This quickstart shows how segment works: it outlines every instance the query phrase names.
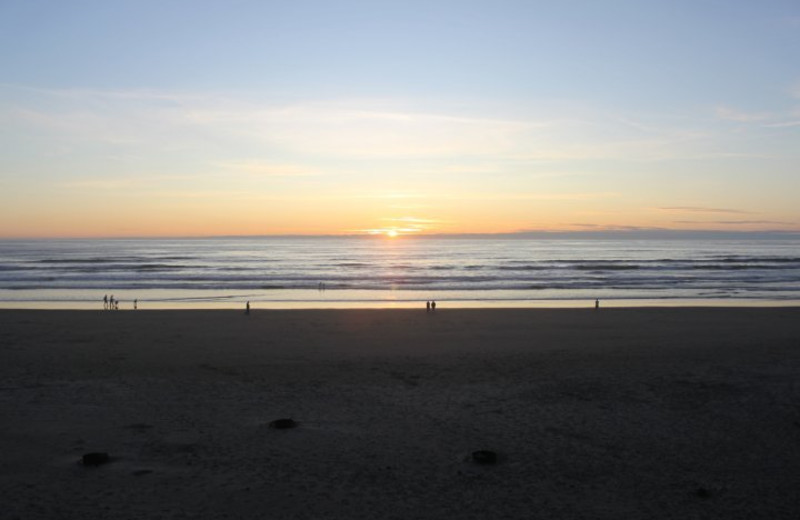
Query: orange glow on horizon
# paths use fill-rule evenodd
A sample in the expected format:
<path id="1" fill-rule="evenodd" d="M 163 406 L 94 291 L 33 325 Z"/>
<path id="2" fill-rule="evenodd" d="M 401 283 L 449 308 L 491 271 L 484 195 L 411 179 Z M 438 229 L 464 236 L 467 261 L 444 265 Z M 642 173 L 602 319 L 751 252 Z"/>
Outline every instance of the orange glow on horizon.
<path id="1" fill-rule="evenodd" d="M 51 199 L 45 212 L 25 203 L 21 196 L 16 203 L 0 209 L 0 238 L 90 238 L 303 235 L 358 235 L 397 239 L 422 235 L 515 233 L 523 231 L 554 232 L 583 231 L 608 231 L 628 229 L 715 230 L 733 230 L 733 226 L 696 223 L 674 224 L 671 214 L 655 210 L 640 216 L 636 209 L 621 205 L 611 210 L 585 205 L 578 211 L 573 208 L 542 204 L 530 210 L 526 204 L 507 202 L 499 206 L 491 204 L 459 204 L 451 200 L 399 214 L 382 200 L 353 201 L 338 199 L 307 204 L 287 199 L 269 204 L 241 203 L 234 208 L 224 201 L 217 201 L 213 205 L 175 201 L 174 205 L 159 204 L 151 208 L 145 200 L 139 207 L 121 199 L 100 199 L 95 204 L 87 194 L 76 208 L 68 208 Z M 797 226 L 775 226 L 753 223 L 734 226 L 739 231 L 760 231 L 772 228 L 797 232 Z M 790 215 L 778 215 L 776 219 L 790 220 Z"/>

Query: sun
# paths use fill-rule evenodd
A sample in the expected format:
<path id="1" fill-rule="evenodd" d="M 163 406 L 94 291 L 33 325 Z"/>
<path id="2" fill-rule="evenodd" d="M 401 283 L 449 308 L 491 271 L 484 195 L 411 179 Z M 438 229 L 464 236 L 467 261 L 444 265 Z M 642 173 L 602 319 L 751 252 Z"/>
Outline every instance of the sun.
<path id="1" fill-rule="evenodd" d="M 396 230 L 392 229 L 386 231 L 386 236 L 390 238 L 395 238 L 398 236 L 398 232 Z"/>

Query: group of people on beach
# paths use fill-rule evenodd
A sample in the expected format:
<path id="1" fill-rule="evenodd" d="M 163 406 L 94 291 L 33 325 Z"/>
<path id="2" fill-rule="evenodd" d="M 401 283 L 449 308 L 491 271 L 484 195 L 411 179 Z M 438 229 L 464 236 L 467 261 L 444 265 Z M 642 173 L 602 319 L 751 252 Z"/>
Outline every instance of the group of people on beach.
<path id="1" fill-rule="evenodd" d="M 119 310 L 119 300 L 115 299 L 113 294 L 111 295 L 104 295 L 103 300 L 103 304 L 104 310 Z"/>
<path id="2" fill-rule="evenodd" d="M 114 298 L 114 294 L 110 295 L 104 295 L 103 300 L 103 306 L 104 310 L 119 310 L 119 300 Z M 138 299 L 133 300 L 133 309 L 136 310 L 138 309 Z"/>
<path id="3" fill-rule="evenodd" d="M 434 301 L 426 301 L 426 312 L 436 311 L 436 302 Z"/>

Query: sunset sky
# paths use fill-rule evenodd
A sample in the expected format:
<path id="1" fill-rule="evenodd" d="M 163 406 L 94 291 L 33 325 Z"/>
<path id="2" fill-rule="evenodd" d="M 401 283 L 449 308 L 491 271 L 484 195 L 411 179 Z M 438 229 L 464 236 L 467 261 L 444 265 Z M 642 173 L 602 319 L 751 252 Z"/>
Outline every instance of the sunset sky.
<path id="1" fill-rule="evenodd" d="M 687 230 L 800 230 L 800 1 L 469 1 L 76 1 L 2 0 L 0 8 L 0 237 L 216 235 L 398 233 L 481 233 L 550 230 L 676 229 Z"/>

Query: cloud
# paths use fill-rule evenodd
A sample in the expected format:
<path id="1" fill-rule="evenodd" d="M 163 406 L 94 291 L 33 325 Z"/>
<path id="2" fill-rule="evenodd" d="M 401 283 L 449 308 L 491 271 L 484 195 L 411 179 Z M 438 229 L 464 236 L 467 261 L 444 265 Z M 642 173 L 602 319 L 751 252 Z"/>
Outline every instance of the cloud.
<path id="1" fill-rule="evenodd" d="M 715 111 L 718 118 L 722 120 L 743 123 L 755 123 L 764 128 L 784 128 L 800 126 L 800 114 L 798 110 L 785 110 L 781 112 L 747 112 L 725 106 L 718 106 Z M 789 95 L 794 98 L 800 98 L 800 82 L 789 90 Z"/>
<path id="2" fill-rule="evenodd" d="M 490 192 L 462 192 L 453 191 L 448 192 L 384 193 L 354 195 L 354 198 L 401 199 L 446 200 L 469 201 L 475 200 L 482 201 L 581 201 L 614 198 L 621 196 L 616 192 L 580 192 L 550 193 L 538 192 L 534 193 Z"/>
<path id="3" fill-rule="evenodd" d="M 705 221 L 683 220 L 677 220 L 673 223 L 682 224 L 701 224 L 732 225 L 792 225 L 796 223 L 782 221 L 760 220 L 727 220 Z"/>
<path id="4" fill-rule="evenodd" d="M 752 214 L 752 212 L 748 211 L 734 209 L 709 207 L 685 206 L 676 206 L 672 207 L 662 207 L 656 208 L 663 211 L 676 212 L 705 213 L 716 213 L 739 214 Z"/>
<path id="5" fill-rule="evenodd" d="M 131 124 L 130 119 L 125 121 L 90 111 L 77 111 L 49 112 L 39 109 L 16 107 L 6 112 L 6 117 L 10 125 L 43 130 L 49 135 L 58 139 L 60 143 L 77 141 L 90 142 L 98 142 L 111 145 L 129 145 L 141 142 L 142 136 Z"/>
<path id="6" fill-rule="evenodd" d="M 444 221 L 433 219 L 429 219 L 413 217 L 398 217 L 394 218 L 384 218 L 381 220 L 395 222 L 400 222 L 412 224 L 427 224 L 440 223 Z"/>
<path id="7" fill-rule="evenodd" d="M 385 110 L 366 110 L 358 108 L 312 103 L 282 108 L 265 110 L 245 124 L 251 127 L 252 135 L 289 150 L 320 155 L 371 158 L 381 157 L 450 156 L 469 156 L 513 153 L 528 134 L 542 127 L 539 123 L 480 118 L 458 117 L 420 112 L 400 112 Z"/>
<path id="8" fill-rule="evenodd" d="M 792 121 L 788 121 L 780 122 L 765 124 L 762 126 L 769 128 L 788 128 L 793 127 L 800 126 L 800 120 L 796 120 Z"/>
<path id="9" fill-rule="evenodd" d="M 84 190 L 104 190 L 115 191 L 129 189 L 133 187 L 140 186 L 142 183 L 140 179 L 126 178 L 112 178 L 108 179 L 79 179 L 71 180 L 60 183 L 60 187 Z"/>
<path id="10" fill-rule="evenodd" d="M 407 200 L 431 198 L 431 195 L 422 192 L 392 191 L 387 192 L 383 192 L 363 193 L 354 195 L 353 198 L 378 199 L 401 200 Z"/>
<path id="11" fill-rule="evenodd" d="M 146 173 L 142 173 L 134 175 L 116 176 L 110 175 L 106 177 L 92 177 L 84 176 L 65 180 L 57 183 L 60 188 L 67 189 L 111 191 L 121 193 L 125 193 L 134 190 L 146 189 L 157 186 L 176 181 L 181 183 L 198 181 L 198 175 L 194 174 L 190 175 L 170 175 Z"/>
<path id="12" fill-rule="evenodd" d="M 187 100 L 208 97 L 207 95 L 180 91 L 166 91 L 142 88 L 136 89 L 112 89 L 68 88 L 47 88 L 5 83 L 0 83 L 0 89 L 26 94 L 73 100 L 79 103 L 84 103 L 88 100 L 100 101 L 107 100 L 130 100 L 160 102 L 166 101 L 179 103 Z"/>
<path id="13" fill-rule="evenodd" d="M 256 176 L 275 177 L 301 177 L 320 176 L 325 174 L 319 170 L 295 164 L 283 164 L 259 161 L 243 161 L 241 162 L 220 163 L 218 166 L 227 171 L 234 172 L 243 173 Z"/>
<path id="14" fill-rule="evenodd" d="M 344 230 L 344 234 L 355 234 L 378 235 L 386 235 L 390 233 L 407 234 L 416 234 L 425 231 L 425 229 L 417 227 L 389 227 L 385 228 L 352 229 Z"/>
<path id="15" fill-rule="evenodd" d="M 757 122 L 766 120 L 772 118 L 771 114 L 764 112 L 760 112 L 756 113 L 752 112 L 745 112 L 725 106 L 718 106 L 715 111 L 718 118 L 729 121 L 742 122 Z"/>
<path id="16" fill-rule="evenodd" d="M 102 142 L 126 146 L 152 158 L 153 153 L 196 152 L 231 149 L 253 156 L 262 151 L 350 160 L 436 158 L 451 159 L 450 173 L 489 173 L 511 161 L 519 165 L 532 162 L 607 159 L 630 161 L 667 159 L 680 156 L 687 143 L 702 142 L 709 137 L 705 132 L 666 125 L 664 117 L 645 123 L 620 114 L 611 114 L 578 107 L 541 108 L 533 115 L 530 109 L 513 111 L 524 116 L 484 116 L 479 108 L 443 108 L 440 102 L 432 110 L 421 101 L 414 104 L 401 100 L 350 99 L 330 101 L 299 100 L 288 102 L 244 93 L 228 94 L 158 91 L 153 90 L 15 89 L 5 103 L 13 123 L 45 129 L 60 141 L 89 143 Z"/>
<path id="17" fill-rule="evenodd" d="M 573 193 L 477 193 L 455 194 L 446 198 L 470 200 L 484 200 L 511 201 L 515 200 L 524 201 L 582 201 L 613 198 L 619 197 L 621 194 L 614 192 L 590 192 L 580 193 L 577 192 Z"/>
<path id="18" fill-rule="evenodd" d="M 609 231 L 654 231 L 663 230 L 666 228 L 637 226 L 627 225 L 605 224 L 581 223 L 572 223 L 568 226 L 575 228 L 581 228 L 586 230 Z"/>
<path id="19" fill-rule="evenodd" d="M 442 225 L 446 226 L 455 223 L 451 220 L 446 220 L 429 218 L 411 217 L 389 217 L 380 219 L 383 221 L 393 223 L 385 229 L 392 229 L 401 232 L 420 232 L 440 229 Z"/>

